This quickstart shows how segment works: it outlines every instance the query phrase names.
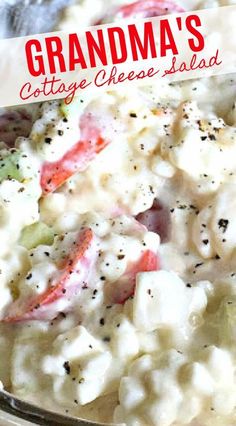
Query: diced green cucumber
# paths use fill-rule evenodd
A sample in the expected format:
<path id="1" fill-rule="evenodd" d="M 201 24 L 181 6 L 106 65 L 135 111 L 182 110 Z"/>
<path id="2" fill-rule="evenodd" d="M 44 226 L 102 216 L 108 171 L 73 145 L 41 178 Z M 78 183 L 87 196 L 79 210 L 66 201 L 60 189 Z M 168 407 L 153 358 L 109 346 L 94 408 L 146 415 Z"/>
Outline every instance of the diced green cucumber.
<path id="1" fill-rule="evenodd" d="M 54 241 L 54 234 L 51 228 L 48 227 L 45 223 L 41 222 L 37 222 L 24 228 L 22 231 L 21 236 L 19 242 L 19 244 L 23 246 L 29 250 L 35 248 L 40 245 L 52 245 Z"/>
<path id="2" fill-rule="evenodd" d="M 22 171 L 20 167 L 19 162 L 21 156 L 19 152 L 15 152 L 7 155 L 3 158 L 0 159 L 0 181 L 1 183 L 4 179 L 11 178 L 21 182 L 24 178 Z"/>

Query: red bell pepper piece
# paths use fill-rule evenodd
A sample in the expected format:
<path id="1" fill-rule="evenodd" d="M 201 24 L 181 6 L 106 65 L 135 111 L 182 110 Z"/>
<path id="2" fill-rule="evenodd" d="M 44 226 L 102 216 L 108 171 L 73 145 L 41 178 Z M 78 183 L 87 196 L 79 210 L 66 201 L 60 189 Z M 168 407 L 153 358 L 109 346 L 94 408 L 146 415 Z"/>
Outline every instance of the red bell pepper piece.
<path id="1" fill-rule="evenodd" d="M 124 18 L 133 17 L 133 16 L 143 18 L 159 16 L 171 13 L 178 13 L 184 12 L 184 9 L 171 0 L 139 0 L 135 2 L 121 7 L 120 7 L 117 13 L 120 17 Z"/>
<path id="2" fill-rule="evenodd" d="M 84 141 L 80 141 L 75 145 L 59 160 L 55 162 L 48 162 L 44 163 L 41 173 L 41 185 L 44 195 L 53 192 L 65 182 L 69 178 L 75 173 L 84 171 L 88 165 L 89 162 L 102 150 L 107 146 L 108 142 L 104 140 L 99 136 L 96 141 L 95 146 L 90 140 Z"/>
<path id="3" fill-rule="evenodd" d="M 136 274 L 143 272 L 155 271 L 160 269 L 160 261 L 158 257 L 155 253 L 150 250 L 145 250 L 138 261 L 130 265 L 124 275 L 115 283 L 111 284 L 109 291 L 111 296 L 110 297 L 112 303 L 123 304 L 132 296 L 134 295 L 136 283 Z"/>
<path id="4" fill-rule="evenodd" d="M 115 10 L 113 15 L 108 15 L 96 24 L 100 24 L 104 22 L 104 20 L 108 21 L 109 17 L 113 18 L 121 18 L 119 19 L 128 18 L 145 18 L 166 15 L 170 13 L 180 13 L 186 11 L 172 0 L 138 0 L 133 3 L 129 4 L 119 7 Z"/>
<path id="5" fill-rule="evenodd" d="M 50 308 L 52 303 L 66 296 L 72 296 L 84 285 L 85 281 L 88 277 L 91 268 L 96 258 L 96 246 L 94 243 L 96 240 L 92 230 L 90 228 L 86 228 L 79 233 L 78 238 L 73 247 L 61 270 L 60 276 L 56 284 L 47 289 L 44 293 L 37 296 L 30 300 L 20 299 L 16 300 L 11 306 L 6 316 L 2 321 L 9 323 L 13 323 L 27 320 L 38 319 L 44 320 L 48 319 Z M 78 276 L 75 283 L 71 284 L 70 282 L 72 274 L 78 274 Z M 56 307 L 52 309 L 54 318 L 58 312 Z"/>
<path id="6" fill-rule="evenodd" d="M 53 162 L 47 162 L 43 164 L 41 172 L 41 185 L 44 195 L 55 191 L 59 187 L 64 184 L 66 180 L 76 173 L 84 171 L 88 165 L 96 156 L 100 152 L 107 146 L 109 142 L 101 137 L 99 129 L 94 124 L 94 120 L 92 116 L 86 113 L 81 119 L 80 127 L 81 133 L 81 138 L 60 160 Z"/>

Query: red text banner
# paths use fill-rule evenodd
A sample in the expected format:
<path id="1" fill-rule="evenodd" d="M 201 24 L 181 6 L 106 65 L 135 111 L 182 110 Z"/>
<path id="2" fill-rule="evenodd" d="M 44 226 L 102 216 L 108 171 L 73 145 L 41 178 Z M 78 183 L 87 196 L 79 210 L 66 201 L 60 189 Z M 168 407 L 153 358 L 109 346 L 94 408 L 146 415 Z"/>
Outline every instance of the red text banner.
<path id="1" fill-rule="evenodd" d="M 70 33 L 58 32 L 11 39 L 0 40 L 1 61 L 0 66 L 0 106 L 7 106 L 61 98 L 65 98 L 67 103 L 71 102 L 75 96 L 79 96 L 87 90 L 113 90 L 122 85 L 138 84 L 150 84 L 154 78 L 173 81 L 208 77 L 214 75 L 226 74 L 236 72 L 236 49 L 235 45 L 236 35 L 236 6 L 223 7 L 176 14 L 139 20 L 125 20 L 115 23 L 84 28 L 79 31 Z"/>

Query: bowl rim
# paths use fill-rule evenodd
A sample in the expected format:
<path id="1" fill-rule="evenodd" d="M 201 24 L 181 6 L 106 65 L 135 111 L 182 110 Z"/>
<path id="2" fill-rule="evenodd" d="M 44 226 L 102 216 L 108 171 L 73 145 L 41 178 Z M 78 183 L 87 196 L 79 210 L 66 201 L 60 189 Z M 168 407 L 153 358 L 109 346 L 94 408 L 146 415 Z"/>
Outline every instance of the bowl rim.
<path id="1" fill-rule="evenodd" d="M 20 399 L 7 391 L 1 390 L 0 393 L 0 410 L 5 413 L 9 415 L 15 416 L 15 419 L 19 420 L 20 419 L 31 422 L 35 425 L 50 426 L 93 426 L 100 425 L 107 426 L 110 424 L 99 423 L 61 414 L 57 413 L 53 411 L 49 411 Z"/>

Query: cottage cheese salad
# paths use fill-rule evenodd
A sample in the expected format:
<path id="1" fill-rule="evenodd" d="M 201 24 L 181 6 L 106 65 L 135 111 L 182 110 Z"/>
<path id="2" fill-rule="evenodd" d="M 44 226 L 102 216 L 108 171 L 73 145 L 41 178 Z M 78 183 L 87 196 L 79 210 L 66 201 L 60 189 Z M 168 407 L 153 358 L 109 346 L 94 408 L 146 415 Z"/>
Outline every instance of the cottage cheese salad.
<path id="1" fill-rule="evenodd" d="M 50 410 L 98 422 L 122 423 L 131 426 L 157 426 L 186 425 L 215 426 L 236 424 L 236 250 L 236 77 L 230 75 L 171 84 L 157 80 L 150 86 L 133 87 L 95 94 L 88 91 L 68 105 L 62 100 L 27 107 L 10 108 L 1 111 L 0 129 L 0 386 L 19 397 Z M 211 1 L 176 3 L 172 0 L 140 0 L 129 2 L 114 0 L 107 5 L 106 0 L 83 0 L 68 8 L 59 25 L 59 30 L 132 16 L 154 16 L 196 7 L 200 8 L 235 4 L 235 1 Z"/>

